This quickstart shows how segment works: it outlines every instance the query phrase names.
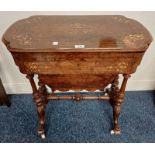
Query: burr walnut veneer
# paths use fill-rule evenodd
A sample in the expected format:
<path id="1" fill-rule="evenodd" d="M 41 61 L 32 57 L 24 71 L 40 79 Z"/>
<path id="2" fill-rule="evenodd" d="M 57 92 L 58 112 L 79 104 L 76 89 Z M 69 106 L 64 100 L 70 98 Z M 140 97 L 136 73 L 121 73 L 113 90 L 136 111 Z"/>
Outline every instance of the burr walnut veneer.
<path id="1" fill-rule="evenodd" d="M 136 21 L 119 15 L 113 16 L 33 16 L 29 18 L 18 21 L 11 26 L 6 32 L 3 37 L 3 41 L 7 48 L 11 53 L 17 66 L 19 67 L 21 73 L 26 74 L 32 87 L 34 99 L 36 103 L 39 119 L 39 125 L 38 134 L 43 138 L 45 138 L 45 132 L 44 128 L 45 124 L 45 108 L 49 99 L 74 99 L 78 101 L 82 99 L 104 99 L 109 100 L 113 108 L 113 113 L 114 125 L 111 133 L 116 134 L 120 134 L 120 129 L 118 121 L 122 103 L 124 99 L 126 83 L 131 74 L 135 72 L 144 54 L 152 40 L 151 36 L 145 27 Z M 102 96 L 85 96 L 77 91 L 85 89 L 91 91 L 98 89 L 107 92 Z M 55 93 L 55 90 L 67 91 L 71 89 L 76 91 L 75 96 L 69 95 L 60 96 Z M 123 75 L 123 81 L 119 89 L 118 82 L 119 75 Z M 38 87 L 33 78 L 34 75 L 38 75 Z M 51 87 L 52 93 L 47 92 L 47 86 Z M 110 83 L 110 89 L 105 89 Z"/>

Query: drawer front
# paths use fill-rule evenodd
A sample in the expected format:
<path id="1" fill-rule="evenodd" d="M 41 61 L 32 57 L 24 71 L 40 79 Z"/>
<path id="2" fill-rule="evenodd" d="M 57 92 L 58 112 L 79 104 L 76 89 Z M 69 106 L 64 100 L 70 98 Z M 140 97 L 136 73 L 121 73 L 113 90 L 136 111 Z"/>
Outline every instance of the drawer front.
<path id="1" fill-rule="evenodd" d="M 73 53 L 75 52 L 67 53 L 63 52 L 59 53 L 58 52 L 56 53 L 14 53 L 13 56 L 16 63 L 19 67 L 21 72 L 27 74 L 46 74 L 50 75 L 51 74 L 55 75 L 62 74 L 96 74 L 113 73 L 117 73 L 121 74 L 128 73 L 130 74 L 136 71 L 136 69 L 140 62 L 144 53 L 126 53 L 128 52 L 120 53 L 112 52 L 108 53 L 98 52 L 99 53 L 89 52 L 85 53 L 80 52 Z"/>

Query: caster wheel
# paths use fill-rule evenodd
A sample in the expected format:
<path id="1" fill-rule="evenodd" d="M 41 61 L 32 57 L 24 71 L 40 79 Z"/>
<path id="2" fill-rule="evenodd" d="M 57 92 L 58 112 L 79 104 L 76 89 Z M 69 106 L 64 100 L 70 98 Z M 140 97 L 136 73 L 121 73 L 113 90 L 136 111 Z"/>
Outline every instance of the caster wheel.
<path id="1" fill-rule="evenodd" d="M 110 133 L 112 135 L 120 135 L 121 133 L 121 131 L 119 130 L 111 130 Z"/>
<path id="2" fill-rule="evenodd" d="M 114 130 L 111 130 L 110 133 L 112 135 L 116 134 L 115 133 Z"/>
<path id="3" fill-rule="evenodd" d="M 45 134 L 41 134 L 40 137 L 41 135 L 41 139 L 45 139 Z"/>

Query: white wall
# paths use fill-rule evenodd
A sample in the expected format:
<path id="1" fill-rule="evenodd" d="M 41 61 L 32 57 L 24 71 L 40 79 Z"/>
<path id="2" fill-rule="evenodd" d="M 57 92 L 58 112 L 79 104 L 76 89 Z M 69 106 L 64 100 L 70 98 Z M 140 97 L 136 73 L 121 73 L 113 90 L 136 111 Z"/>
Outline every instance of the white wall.
<path id="1" fill-rule="evenodd" d="M 88 14 L 119 14 L 124 15 L 127 17 L 135 19 L 142 23 L 150 32 L 152 35 L 154 39 L 155 37 L 155 12 L 42 12 L 36 11 L 38 12 L 32 11 L 34 12 L 0 12 L 0 38 L 2 38 L 2 36 L 6 29 L 14 22 L 20 19 L 28 17 L 32 15 L 41 14 L 52 14 L 50 15 L 59 14 L 73 14 L 81 14 L 79 15 Z M 3 44 L 1 40 L 0 43 L 0 76 L 2 80 L 7 93 L 32 93 L 30 85 L 24 75 L 20 73 L 17 66 L 15 65 L 10 53 L 7 50 Z M 138 68 L 137 73 L 133 74 L 127 85 L 127 90 L 151 90 L 155 89 L 155 41 L 153 41 L 150 47 L 147 52 L 146 52 L 141 64 Z"/>

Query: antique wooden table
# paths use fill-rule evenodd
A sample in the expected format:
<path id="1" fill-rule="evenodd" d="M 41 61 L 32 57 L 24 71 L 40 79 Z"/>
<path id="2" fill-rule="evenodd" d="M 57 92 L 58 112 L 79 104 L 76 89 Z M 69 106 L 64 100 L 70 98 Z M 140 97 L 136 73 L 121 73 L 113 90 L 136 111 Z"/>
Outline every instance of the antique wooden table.
<path id="1" fill-rule="evenodd" d="M 113 16 L 107 15 L 105 16 L 33 16 L 29 18 L 18 21 L 11 26 L 6 32 L 3 37 L 3 41 L 7 48 L 11 53 L 17 66 L 19 67 L 21 73 L 26 74 L 32 87 L 34 99 L 36 103 L 39 120 L 39 125 L 38 134 L 43 138 L 45 138 L 45 132 L 44 128 L 45 124 L 45 108 L 48 100 L 53 99 L 74 99 L 78 101 L 82 99 L 102 99 L 109 100 L 113 108 L 113 112 L 114 126 L 111 133 L 116 134 L 120 134 L 120 129 L 118 121 L 119 115 L 120 115 L 121 105 L 124 99 L 126 83 L 131 74 L 135 72 L 144 54 L 152 40 L 151 36 L 145 27 L 136 21 L 119 15 Z M 77 92 L 78 91 L 84 89 L 89 91 L 93 91 L 97 89 L 104 90 L 110 83 L 111 87 L 107 93 L 102 96 L 85 96 Z M 75 96 L 68 95 L 60 96 L 55 93 L 55 90 L 65 91 L 71 89 L 77 91 Z M 119 75 L 123 75 L 123 81 L 119 89 L 118 82 Z M 38 75 L 39 82 L 37 87 L 33 78 L 35 74 Z M 48 93 L 46 85 L 50 87 L 53 93 Z"/>

